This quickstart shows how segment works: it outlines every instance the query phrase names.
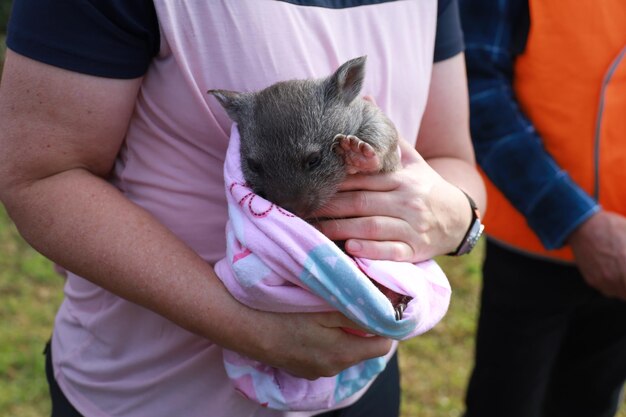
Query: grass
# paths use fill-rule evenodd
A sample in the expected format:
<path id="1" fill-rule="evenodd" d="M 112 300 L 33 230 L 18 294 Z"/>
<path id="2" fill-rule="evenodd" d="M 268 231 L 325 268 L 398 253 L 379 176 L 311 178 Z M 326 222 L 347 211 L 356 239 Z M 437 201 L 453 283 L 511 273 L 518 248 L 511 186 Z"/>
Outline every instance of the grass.
<path id="1" fill-rule="evenodd" d="M 51 264 L 27 245 L 21 238 L 0 205 L 0 318 L 0 416 L 32 417 L 49 415 L 50 407 L 44 373 L 44 360 L 42 349 L 50 334 L 55 313 L 62 299 L 62 279 L 54 272 Z M 480 266 L 483 248 L 479 246 L 471 255 L 460 258 L 444 258 L 438 259 L 452 282 L 453 296 L 449 313 L 434 329 L 422 336 L 403 343 L 400 356 L 403 393 L 402 417 L 459 417 L 463 409 L 462 400 L 472 361 L 473 339 L 480 281 Z M 617 416 L 626 417 L 626 402 Z"/>
<path id="2" fill-rule="evenodd" d="M 42 352 L 45 343 L 50 335 L 54 316 L 62 297 L 62 280 L 53 270 L 49 262 L 34 251 L 22 240 L 2 209 L 0 207 L 0 301 L 0 397 L 0 415 L 25 417 L 49 415 L 49 402 L 44 373 L 44 359 Z"/>
<path id="3" fill-rule="evenodd" d="M 482 244 L 470 255 L 459 258 L 451 258 L 441 257 L 438 261 L 450 279 L 453 290 L 453 296 L 448 314 L 435 328 L 421 336 L 402 343 L 400 349 L 400 362 L 403 392 L 402 417 L 435 417 L 460 416 L 463 410 L 462 401 L 473 355 L 473 336 L 476 325 L 476 316 L 480 283 L 480 266 L 482 258 Z"/>

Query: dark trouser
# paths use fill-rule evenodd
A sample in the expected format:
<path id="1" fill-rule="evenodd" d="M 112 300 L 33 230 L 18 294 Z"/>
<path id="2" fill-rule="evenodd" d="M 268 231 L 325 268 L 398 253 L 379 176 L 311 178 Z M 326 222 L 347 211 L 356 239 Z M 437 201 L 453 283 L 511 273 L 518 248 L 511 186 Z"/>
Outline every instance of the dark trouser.
<path id="1" fill-rule="evenodd" d="M 46 356 L 45 367 L 46 373 L 52 405 L 51 417 L 83 417 L 71 404 L 67 399 L 56 382 L 53 371 L 51 353 L 51 346 L 49 341 L 44 351 Z"/>
<path id="2" fill-rule="evenodd" d="M 385 370 L 380 374 L 367 392 L 352 406 L 318 415 L 318 417 L 395 417 L 399 416 L 400 398 L 400 383 L 397 352 L 390 360 Z M 52 403 L 52 417 L 83 417 L 71 404 L 60 389 L 53 375 L 51 359 L 51 350 L 49 342 L 45 349 L 46 359 L 46 372 Z"/>
<path id="3" fill-rule="evenodd" d="M 316 415 L 316 417 L 398 417 L 400 409 L 400 380 L 397 353 L 389 361 L 386 368 L 377 378 L 367 391 L 357 402 L 350 406 L 345 408 Z"/>
<path id="4" fill-rule="evenodd" d="M 466 401 L 467 409 L 466 417 L 605 417 L 614 416 L 619 405 L 621 389 L 626 378 L 626 302 L 606 298 L 586 285 L 578 270 L 574 267 L 523 256 L 488 241 L 486 258 L 483 269 L 483 285 L 480 315 L 477 334 L 475 367 L 469 383 Z"/>

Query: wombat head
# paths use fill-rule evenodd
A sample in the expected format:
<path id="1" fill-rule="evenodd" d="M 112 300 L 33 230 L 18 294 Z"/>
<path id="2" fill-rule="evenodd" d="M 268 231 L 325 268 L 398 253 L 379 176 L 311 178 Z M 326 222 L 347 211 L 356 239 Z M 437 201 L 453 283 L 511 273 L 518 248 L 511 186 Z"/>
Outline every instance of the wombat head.
<path id="1" fill-rule="evenodd" d="M 241 138 L 241 164 L 244 177 L 254 192 L 302 217 L 323 206 L 336 191 L 346 174 L 342 158 L 333 151 L 334 137 L 338 134 L 356 134 L 363 121 L 363 100 L 358 97 L 362 87 L 365 71 L 365 57 L 359 57 L 346 62 L 327 78 L 312 80 L 294 80 L 279 82 L 257 92 L 239 92 L 220 90 L 210 90 L 230 116 L 238 125 Z"/>

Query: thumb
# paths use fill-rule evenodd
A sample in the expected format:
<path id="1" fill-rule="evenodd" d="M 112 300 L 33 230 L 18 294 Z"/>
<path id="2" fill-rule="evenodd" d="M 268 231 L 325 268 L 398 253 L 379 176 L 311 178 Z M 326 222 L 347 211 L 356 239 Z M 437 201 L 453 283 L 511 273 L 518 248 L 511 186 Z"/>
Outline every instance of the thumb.
<path id="1" fill-rule="evenodd" d="M 402 165 L 407 165 L 418 162 L 422 162 L 424 161 L 423 157 L 419 154 L 413 145 L 412 145 L 403 138 L 399 138 L 398 145 L 401 153 L 401 157 Z"/>
<path id="2" fill-rule="evenodd" d="M 324 324 L 326 327 L 339 328 L 345 332 L 351 334 L 361 336 L 373 336 L 370 331 L 364 328 L 360 325 L 350 319 L 339 312 L 330 312 L 321 314 L 325 314 L 324 319 Z"/>

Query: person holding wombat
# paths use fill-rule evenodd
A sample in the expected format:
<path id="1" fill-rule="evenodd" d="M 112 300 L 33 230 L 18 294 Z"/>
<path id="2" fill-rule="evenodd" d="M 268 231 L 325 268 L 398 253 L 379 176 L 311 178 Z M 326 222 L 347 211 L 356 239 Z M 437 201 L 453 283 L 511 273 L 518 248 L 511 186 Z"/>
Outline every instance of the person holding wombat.
<path id="1" fill-rule="evenodd" d="M 223 166 L 231 128 L 231 119 L 207 90 L 256 91 L 282 80 L 319 78 L 353 57 L 368 55 L 368 75 L 362 88 L 398 128 L 402 167 L 389 173 L 349 175 L 325 206 L 315 213 L 322 220 L 315 226 L 333 241 L 344 240 L 347 253 L 374 259 L 419 262 L 440 254 L 468 252 L 472 245 L 477 217 L 464 192 L 485 210 L 484 186 L 476 170 L 467 124 L 468 116 L 462 45 L 455 1 L 199 1 L 67 2 L 15 0 L 10 21 L 0 103 L 0 199 L 24 237 L 35 248 L 67 271 L 64 301 L 58 313 L 47 356 L 54 416 L 204 416 L 223 417 L 339 415 L 398 416 L 399 384 L 394 344 L 383 336 L 364 337 L 342 330 L 359 328 L 340 313 L 271 313 L 246 307 L 231 297 L 214 273 L 214 264 L 225 256 L 227 209 L 224 193 Z M 390 359 L 384 371 L 370 384 L 335 407 L 305 412 L 276 411 L 243 398 L 230 385 L 221 359 L 225 348 L 307 379 L 333 375 L 355 364 L 385 355 Z"/>

